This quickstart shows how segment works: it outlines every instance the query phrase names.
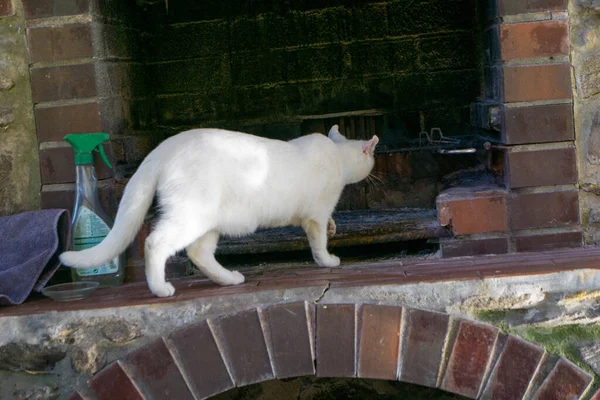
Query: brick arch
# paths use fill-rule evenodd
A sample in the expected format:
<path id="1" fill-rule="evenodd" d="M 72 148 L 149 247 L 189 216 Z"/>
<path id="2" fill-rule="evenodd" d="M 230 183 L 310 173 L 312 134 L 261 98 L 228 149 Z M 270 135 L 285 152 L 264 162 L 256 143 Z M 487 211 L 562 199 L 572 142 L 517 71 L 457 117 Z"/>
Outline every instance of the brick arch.
<path id="1" fill-rule="evenodd" d="M 579 399 L 591 384 L 592 377 L 568 360 L 549 357 L 541 347 L 500 331 L 494 326 L 434 312 L 393 306 L 365 304 L 332 304 L 326 305 L 303 302 L 281 304 L 213 317 L 178 330 L 130 353 L 97 373 L 89 382 L 89 388 L 99 400 L 124 399 L 204 399 L 238 386 L 243 386 L 270 380 L 312 375 L 319 377 L 352 377 L 403 381 L 459 394 L 471 398 L 494 399 Z M 77 392 L 72 394 L 71 400 L 86 398 Z"/>

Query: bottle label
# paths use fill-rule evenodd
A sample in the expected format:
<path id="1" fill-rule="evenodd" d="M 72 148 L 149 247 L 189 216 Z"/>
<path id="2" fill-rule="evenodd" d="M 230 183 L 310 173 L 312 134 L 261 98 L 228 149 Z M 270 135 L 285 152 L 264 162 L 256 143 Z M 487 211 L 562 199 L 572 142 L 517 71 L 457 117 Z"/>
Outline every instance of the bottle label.
<path id="1" fill-rule="evenodd" d="M 86 207 L 81 207 L 78 217 L 75 224 L 73 235 L 73 250 L 77 251 L 93 247 L 100 243 L 108 234 L 110 229 L 106 223 L 97 215 Z M 82 277 L 87 276 L 101 275 L 110 274 L 118 272 L 119 262 L 118 256 L 115 259 L 104 265 L 94 268 L 76 269 L 77 275 Z"/>

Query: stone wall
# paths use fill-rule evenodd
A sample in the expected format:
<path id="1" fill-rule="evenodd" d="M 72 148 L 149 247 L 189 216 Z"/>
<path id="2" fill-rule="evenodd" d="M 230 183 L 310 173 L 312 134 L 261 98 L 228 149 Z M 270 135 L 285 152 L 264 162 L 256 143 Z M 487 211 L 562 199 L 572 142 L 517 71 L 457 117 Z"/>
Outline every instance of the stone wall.
<path id="1" fill-rule="evenodd" d="M 596 0 L 571 0 L 569 11 L 570 18 L 571 60 L 573 68 L 574 82 L 574 108 L 577 151 L 579 172 L 580 202 L 582 221 L 586 242 L 592 244 L 600 244 L 600 89 L 600 19 L 600 3 Z"/>
<path id="2" fill-rule="evenodd" d="M 386 1 L 274 2 L 262 1 L 241 5 L 234 0 L 199 2 L 179 0 L 161 3 L 165 8 L 155 10 L 156 27 L 150 45 L 151 60 L 149 66 L 157 101 L 157 124 L 164 129 L 175 131 L 192 126 L 204 126 L 242 129 L 268 137 L 288 138 L 300 135 L 297 116 L 369 109 L 388 109 L 401 115 L 406 130 L 416 136 L 420 130 L 420 118 L 424 119 L 427 127 L 442 126 L 450 133 L 460 131 L 469 120 L 468 106 L 480 92 L 481 80 L 477 2 L 469 0 Z"/>
<path id="3" fill-rule="evenodd" d="M 560 392 L 565 399 L 577 398 L 584 392 L 589 396 L 600 387 L 599 336 L 600 272 L 589 269 L 524 276 L 406 284 L 375 284 L 356 287 L 326 285 L 281 289 L 266 289 L 252 293 L 221 295 L 154 305 L 53 312 L 21 316 L 0 316 L 0 398 L 32 399 L 28 395 L 36 390 L 42 394 L 38 399 L 66 398 L 73 389 L 85 394 L 91 389 L 106 396 L 127 386 L 114 386 L 114 382 L 147 382 L 139 390 L 148 391 L 185 386 L 177 369 L 186 370 L 191 363 L 200 363 L 188 372 L 210 370 L 214 377 L 204 381 L 205 374 L 194 375 L 204 393 L 218 393 L 234 386 L 218 353 L 222 353 L 239 386 L 274 378 L 272 374 L 263 374 L 256 366 L 273 367 L 279 378 L 315 374 L 311 356 L 317 359 L 315 375 L 393 379 L 397 366 L 393 359 L 399 355 L 401 381 L 442 388 L 472 398 L 479 392 L 491 394 L 493 388 L 508 382 L 522 393 Z M 292 356 L 275 349 L 289 345 L 290 338 L 297 345 Z M 470 349 L 477 348 L 476 363 L 467 367 Z M 454 369 L 460 373 L 462 380 L 454 380 L 442 371 Z M 406 342 L 415 341 L 398 349 L 398 328 Z M 509 366 L 516 356 L 524 363 L 518 370 Z M 249 357 L 251 368 L 245 369 L 242 354 Z M 523 365 L 528 365 L 525 381 L 513 378 L 526 375 Z M 383 334 L 387 341 L 370 340 Z M 176 366 L 169 355 L 175 353 Z M 391 384 L 383 382 L 382 391 Z M 331 358 L 340 350 L 339 358 Z"/>
<path id="4" fill-rule="evenodd" d="M 0 216 L 39 208 L 40 177 L 36 133 L 33 119 L 31 93 L 29 81 L 28 60 L 23 12 L 21 1 L 4 0 L 0 2 L 0 177 Z"/>

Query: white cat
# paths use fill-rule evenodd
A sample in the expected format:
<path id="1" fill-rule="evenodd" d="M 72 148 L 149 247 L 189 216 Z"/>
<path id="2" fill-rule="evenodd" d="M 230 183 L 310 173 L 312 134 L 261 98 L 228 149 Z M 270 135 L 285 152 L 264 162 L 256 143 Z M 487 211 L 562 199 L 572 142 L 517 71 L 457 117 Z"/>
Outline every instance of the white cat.
<path id="1" fill-rule="evenodd" d="M 238 272 L 225 269 L 216 260 L 214 255 L 220 235 L 243 235 L 251 233 L 260 227 L 301 226 L 307 234 L 314 259 L 319 266 L 336 268 L 340 263 L 340 259 L 327 251 L 327 226 L 344 186 L 362 180 L 368 176 L 374 164 L 373 154 L 379 139 L 375 135 L 368 141 L 347 140 L 334 125 L 328 135 L 312 134 L 286 142 L 264 138 L 242 133 L 215 129 L 200 129 L 183 132 L 166 140 L 149 154 L 128 183 L 119 207 L 114 227 L 104 241 L 89 250 L 63 252 L 59 258 L 64 265 L 79 268 L 97 267 L 106 263 L 124 251 L 134 239 L 157 192 L 162 215 L 145 243 L 145 269 L 150 290 L 159 297 L 173 296 L 175 288 L 165 280 L 165 263 L 168 257 L 185 248 L 190 259 L 208 278 L 221 285 L 232 285 L 244 283 L 244 276 Z"/>

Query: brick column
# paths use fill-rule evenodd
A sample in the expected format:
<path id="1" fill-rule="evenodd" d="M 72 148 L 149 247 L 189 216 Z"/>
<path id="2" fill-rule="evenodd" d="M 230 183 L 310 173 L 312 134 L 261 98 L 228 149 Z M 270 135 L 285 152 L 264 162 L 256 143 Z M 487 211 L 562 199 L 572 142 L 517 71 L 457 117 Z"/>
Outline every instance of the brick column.
<path id="1" fill-rule="evenodd" d="M 567 0 L 546 0 L 533 2 L 518 0 L 491 0 L 483 18 L 485 22 L 484 66 L 485 86 L 484 99 L 473 106 L 473 121 L 480 128 L 496 132 L 507 147 L 504 153 L 503 173 L 506 190 L 503 195 L 508 214 L 508 224 L 504 230 L 496 229 L 492 235 L 482 228 L 465 232 L 454 229 L 454 235 L 468 234 L 472 235 L 442 243 L 442 252 L 447 256 L 481 254 L 491 252 L 535 251 L 564 247 L 577 247 L 582 245 L 577 187 L 577 168 L 573 124 L 571 68 L 569 58 Z M 453 227 L 463 225 L 468 221 L 485 221 L 489 209 L 479 206 L 474 194 L 469 198 L 450 198 L 455 203 L 460 200 L 468 204 L 451 207 L 448 198 L 438 198 L 438 209 L 470 209 L 469 213 L 454 212 L 449 215 L 440 214 L 440 222 L 451 221 Z"/>
<path id="2" fill-rule="evenodd" d="M 64 1 L 40 0 L 24 0 L 24 4 L 29 47 L 32 94 L 35 110 L 35 119 L 39 145 L 40 165 L 42 181 L 41 202 L 42 208 L 63 208 L 72 209 L 74 198 L 75 169 L 73 152 L 69 145 L 62 139 L 64 135 L 74 133 L 97 132 L 102 130 L 100 114 L 92 35 L 92 19 L 89 2 L 85 1 L 68 0 Z M 101 201 L 107 212 L 112 213 L 115 208 L 113 171 L 105 166 L 97 157 L 95 161 Z M 107 144 L 104 149 L 112 160 L 112 146 Z"/>

